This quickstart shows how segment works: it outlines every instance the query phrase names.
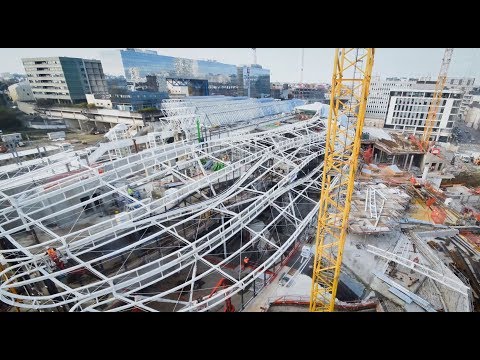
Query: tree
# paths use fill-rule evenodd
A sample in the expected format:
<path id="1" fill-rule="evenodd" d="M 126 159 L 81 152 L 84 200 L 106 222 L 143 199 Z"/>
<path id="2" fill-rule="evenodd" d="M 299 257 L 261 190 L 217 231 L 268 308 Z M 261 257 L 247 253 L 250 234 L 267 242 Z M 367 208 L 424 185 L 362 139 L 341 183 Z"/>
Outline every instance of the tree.
<path id="1" fill-rule="evenodd" d="M 140 113 L 149 113 L 157 112 L 161 111 L 154 107 L 146 107 L 148 108 L 144 108 L 137 111 Z"/>
<path id="2" fill-rule="evenodd" d="M 0 107 L 0 129 L 5 130 L 17 130 L 22 128 L 22 123 L 18 120 L 17 116 L 17 112 L 9 108 L 4 107 Z"/>

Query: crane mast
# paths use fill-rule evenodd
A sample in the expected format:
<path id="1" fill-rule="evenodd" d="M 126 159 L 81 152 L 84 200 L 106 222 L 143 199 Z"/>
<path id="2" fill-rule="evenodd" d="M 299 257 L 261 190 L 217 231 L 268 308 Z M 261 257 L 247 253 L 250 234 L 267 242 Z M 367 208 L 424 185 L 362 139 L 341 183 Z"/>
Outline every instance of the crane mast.
<path id="1" fill-rule="evenodd" d="M 452 57 L 453 52 L 453 48 L 446 48 L 445 51 L 440 70 L 436 84 L 432 100 L 430 105 L 425 123 L 423 134 L 421 142 L 426 152 L 428 151 L 430 139 L 436 120 L 439 107 L 441 104 L 442 98 L 442 94 L 446 81 L 448 70 L 449 65 Z"/>
<path id="2" fill-rule="evenodd" d="M 328 117 L 322 186 L 319 207 L 310 303 L 310 312 L 334 311 L 334 307 L 342 260 L 352 196 L 365 112 L 374 58 L 374 48 L 352 49 L 336 49 L 335 52 L 329 113 Z"/>

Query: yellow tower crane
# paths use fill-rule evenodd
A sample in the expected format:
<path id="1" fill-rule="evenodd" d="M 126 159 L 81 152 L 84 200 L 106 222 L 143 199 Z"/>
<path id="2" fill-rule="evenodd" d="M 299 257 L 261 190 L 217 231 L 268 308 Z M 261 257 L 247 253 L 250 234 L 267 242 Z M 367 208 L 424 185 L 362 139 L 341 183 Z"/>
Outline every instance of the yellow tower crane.
<path id="1" fill-rule="evenodd" d="M 442 99 L 442 94 L 446 81 L 449 66 L 452 56 L 453 52 L 453 48 L 446 48 L 444 54 L 444 55 L 432 99 L 428 112 L 427 119 L 426 118 L 423 134 L 421 141 L 424 151 L 428 152 L 429 148 L 429 144 L 432 131 L 437 119 L 438 110 L 440 106 Z"/>
<path id="2" fill-rule="evenodd" d="M 353 190 L 359 152 L 365 112 L 374 58 L 374 48 L 353 48 L 351 49 L 336 49 L 335 52 L 329 115 L 328 118 L 322 187 L 319 207 L 314 265 L 313 270 L 310 304 L 310 312 L 334 311 L 334 307 L 341 266 Z"/>

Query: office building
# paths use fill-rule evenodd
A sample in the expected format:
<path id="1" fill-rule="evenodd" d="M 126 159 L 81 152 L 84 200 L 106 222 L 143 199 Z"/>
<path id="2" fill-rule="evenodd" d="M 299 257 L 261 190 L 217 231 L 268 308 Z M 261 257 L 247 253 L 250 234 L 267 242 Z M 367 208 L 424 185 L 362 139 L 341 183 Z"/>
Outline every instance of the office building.
<path id="1" fill-rule="evenodd" d="M 155 93 L 166 94 L 170 97 L 217 95 L 236 96 L 246 96 L 248 92 L 247 80 L 250 76 L 250 91 L 252 97 L 264 97 L 270 95 L 270 71 L 258 65 L 244 66 L 239 66 L 208 60 L 198 60 L 159 55 L 156 51 L 132 49 L 118 51 L 109 54 L 107 62 L 111 67 L 120 65 L 123 69 L 129 91 L 145 91 Z"/>
<path id="2" fill-rule="evenodd" d="M 410 88 L 416 84 L 417 79 L 395 78 L 388 78 L 385 80 L 376 77 L 371 79 L 368 99 L 366 109 L 365 118 L 382 119 L 384 120 L 387 113 L 388 103 L 389 105 L 390 92 L 392 89 L 400 87 L 405 88 Z"/>
<path id="3" fill-rule="evenodd" d="M 30 101 L 34 101 L 35 99 L 33 95 L 32 90 L 28 82 L 24 81 L 25 82 L 20 82 L 12 85 L 8 87 L 8 91 L 11 98 L 13 102 L 21 101 L 26 102 Z"/>
<path id="4" fill-rule="evenodd" d="M 328 103 L 329 101 L 325 99 L 326 89 L 324 86 L 316 84 L 298 84 L 293 87 L 292 94 L 293 98 L 301 99 L 306 101 L 309 103 L 319 102 L 322 103 Z"/>
<path id="5" fill-rule="evenodd" d="M 416 89 L 433 90 L 435 89 L 436 80 L 432 80 L 426 77 L 418 78 L 403 78 L 391 77 L 384 80 L 376 77 L 371 80 L 368 100 L 367 104 L 365 117 L 373 119 L 385 119 L 391 91 L 398 88 L 406 89 L 412 88 Z M 459 110 L 459 118 L 464 118 L 469 105 L 472 101 L 472 97 L 469 93 L 473 90 L 475 78 L 447 78 L 445 85 L 445 89 L 458 90 L 462 92 L 462 98 Z"/>
<path id="6" fill-rule="evenodd" d="M 267 69 L 263 69 L 261 65 L 253 64 L 251 65 L 244 65 L 238 66 L 238 85 L 239 83 L 238 92 L 238 96 L 247 96 L 256 98 L 269 97 L 270 95 L 270 71 Z"/>
<path id="7" fill-rule="evenodd" d="M 126 89 L 123 91 L 119 91 L 111 94 L 111 101 L 114 109 L 122 110 L 127 111 L 136 111 L 148 108 L 155 108 L 160 109 L 162 100 L 168 98 L 168 94 L 164 92 L 134 91 Z"/>
<path id="8" fill-rule="evenodd" d="M 33 95 L 36 100 L 49 100 L 56 103 L 79 103 L 86 102 L 86 94 L 108 94 L 107 86 L 101 62 L 98 60 L 90 60 L 78 58 L 60 57 L 42 57 L 40 58 L 26 58 L 22 60 Z"/>
<path id="9" fill-rule="evenodd" d="M 404 88 L 390 91 L 390 97 L 386 115 L 384 127 L 395 130 L 399 130 L 406 133 L 423 134 L 426 119 L 433 95 L 433 90 Z M 459 111 L 463 93 L 459 90 L 443 90 L 443 99 L 437 111 L 437 120 L 434 125 L 432 133 L 432 139 L 442 142 L 448 141 L 451 135 L 453 126 L 458 118 Z"/>
<path id="10" fill-rule="evenodd" d="M 463 77 L 465 78 L 447 78 L 445 86 L 449 89 L 455 89 L 463 91 L 463 96 L 459 111 L 459 118 L 465 119 L 470 106 L 474 101 L 472 93 L 474 88 L 475 78 L 469 78 Z"/>
<path id="11" fill-rule="evenodd" d="M 288 83 L 271 83 L 270 90 L 270 97 L 274 98 L 275 99 L 280 99 L 285 100 L 289 98 L 290 91 Z"/>

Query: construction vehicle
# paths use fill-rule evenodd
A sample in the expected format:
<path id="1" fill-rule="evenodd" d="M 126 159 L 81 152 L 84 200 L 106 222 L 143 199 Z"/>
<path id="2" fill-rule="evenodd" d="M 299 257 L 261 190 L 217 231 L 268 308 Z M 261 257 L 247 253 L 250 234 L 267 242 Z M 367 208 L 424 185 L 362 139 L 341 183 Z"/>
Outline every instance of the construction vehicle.
<path id="1" fill-rule="evenodd" d="M 335 49 L 334 66 L 326 138 L 322 185 L 319 206 L 310 303 L 310 312 L 334 311 L 335 302 L 346 235 L 352 195 L 354 187 L 354 178 L 357 166 L 366 106 L 374 58 L 374 48 L 355 49 Z"/>

